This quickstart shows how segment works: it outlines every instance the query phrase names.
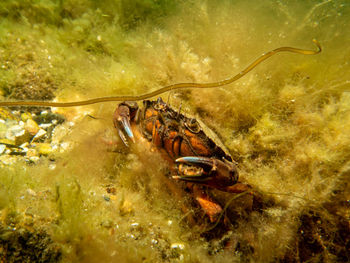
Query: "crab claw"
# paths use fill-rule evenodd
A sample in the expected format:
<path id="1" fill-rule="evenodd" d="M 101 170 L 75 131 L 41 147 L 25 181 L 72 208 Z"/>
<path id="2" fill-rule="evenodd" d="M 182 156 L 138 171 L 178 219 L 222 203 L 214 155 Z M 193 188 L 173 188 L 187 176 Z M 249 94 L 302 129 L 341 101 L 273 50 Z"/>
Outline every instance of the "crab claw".
<path id="1" fill-rule="evenodd" d="M 225 159 L 220 160 L 216 158 L 211 158 L 198 156 L 189 156 L 176 159 L 176 162 L 179 163 L 178 170 L 178 174 L 172 178 L 181 180 L 205 185 L 225 191 L 231 186 L 237 183 L 238 179 L 238 172 L 235 165 L 231 162 Z"/>
<path id="2" fill-rule="evenodd" d="M 124 102 L 120 104 L 119 104 L 118 108 L 115 111 L 113 117 L 113 122 L 115 127 L 118 131 L 118 133 L 124 144 L 128 147 L 129 145 L 127 137 L 135 144 L 135 140 L 134 135 L 131 128 L 130 121 L 130 120 L 134 118 L 135 115 L 138 108 L 137 104 L 133 102 Z"/>

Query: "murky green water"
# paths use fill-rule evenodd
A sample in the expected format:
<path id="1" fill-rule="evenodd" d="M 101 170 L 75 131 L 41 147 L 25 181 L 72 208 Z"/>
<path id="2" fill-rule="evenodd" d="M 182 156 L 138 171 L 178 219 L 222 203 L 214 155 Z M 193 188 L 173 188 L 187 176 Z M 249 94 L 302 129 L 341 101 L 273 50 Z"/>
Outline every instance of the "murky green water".
<path id="1" fill-rule="evenodd" d="M 213 226 L 187 191 L 171 192 L 173 182 L 165 176 L 169 171 L 169 165 L 156 150 L 140 140 L 127 150 L 118 138 L 111 122 L 116 103 L 52 110 L 64 115 L 67 121 L 43 142 L 51 147 L 49 153 L 38 153 L 33 164 L 4 150 L 0 155 L 0 259 L 11 262 L 49 261 L 76 262 L 174 262 L 238 262 L 242 261 L 265 262 L 279 261 L 302 262 L 347 262 L 349 258 L 349 208 L 350 106 L 349 86 L 350 60 L 349 35 L 350 6 L 347 1 L 149 1 L 28 0 L 15 1 L 8 0 L 0 2 L 0 100 L 46 99 L 63 102 L 74 101 L 102 96 L 143 94 L 172 83 L 187 82 L 207 83 L 227 78 L 239 72 L 263 53 L 282 46 L 316 50 L 312 40 L 317 38 L 323 49 L 321 54 L 310 56 L 286 53 L 275 55 L 238 81 L 225 87 L 203 90 L 184 90 L 163 94 L 162 98 L 177 110 L 181 105 L 181 112 L 199 118 L 217 133 L 237 163 L 241 180 L 249 184 L 261 196 L 260 207 L 254 207 L 245 198 L 234 200 L 225 213 L 227 220 L 208 233 L 202 231 Z M 207 190 L 224 207 L 232 198 L 231 194 Z M 195 224 L 190 224 L 189 216 L 194 218 Z"/>

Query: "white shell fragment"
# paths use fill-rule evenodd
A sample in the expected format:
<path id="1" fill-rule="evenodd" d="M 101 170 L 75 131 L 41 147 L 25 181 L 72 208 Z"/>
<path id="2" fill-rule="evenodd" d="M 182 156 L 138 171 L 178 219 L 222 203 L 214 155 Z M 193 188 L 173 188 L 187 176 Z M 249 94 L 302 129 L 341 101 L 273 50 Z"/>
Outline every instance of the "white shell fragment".
<path id="1" fill-rule="evenodd" d="M 25 130 L 22 126 L 18 125 L 16 125 L 9 127 L 6 134 L 6 138 L 10 140 L 15 140 L 16 137 L 19 137 L 24 135 L 25 134 Z"/>
<path id="2" fill-rule="evenodd" d="M 171 243 L 171 248 L 174 249 L 178 249 L 183 250 L 185 247 L 186 246 L 182 243 L 173 243 L 172 245 Z"/>
<path id="3" fill-rule="evenodd" d="M 6 146 L 4 144 L 0 144 L 0 155 L 6 150 Z"/>
<path id="4" fill-rule="evenodd" d="M 40 124 L 39 127 L 43 129 L 47 129 L 53 125 L 52 123 L 42 123 L 44 124 Z"/>
<path id="5" fill-rule="evenodd" d="M 37 140 L 43 136 L 47 133 L 44 129 L 40 129 L 33 138 L 31 142 L 33 142 Z"/>

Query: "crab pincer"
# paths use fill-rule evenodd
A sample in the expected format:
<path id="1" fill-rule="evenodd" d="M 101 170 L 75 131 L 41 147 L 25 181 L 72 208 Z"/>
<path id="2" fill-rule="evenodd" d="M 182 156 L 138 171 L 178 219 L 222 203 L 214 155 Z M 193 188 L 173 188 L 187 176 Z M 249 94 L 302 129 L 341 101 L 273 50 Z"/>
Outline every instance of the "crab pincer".
<path id="1" fill-rule="evenodd" d="M 175 179 L 196 183 L 204 185 L 224 191 L 228 191 L 229 187 L 235 185 L 238 180 L 238 172 L 236 166 L 231 162 L 225 159 L 220 160 L 214 157 L 190 156 L 185 156 L 187 157 L 182 157 L 175 160 L 176 163 L 179 163 L 178 170 L 178 175 L 172 177 Z"/>
<path id="2" fill-rule="evenodd" d="M 138 108 L 138 106 L 136 102 L 127 101 L 120 104 L 119 105 L 115 111 L 113 117 L 113 122 L 115 127 L 118 131 L 118 133 L 124 144 L 128 147 L 129 145 L 127 137 L 128 138 L 135 144 L 135 140 L 134 135 L 131 128 L 130 121 L 135 118 Z"/>

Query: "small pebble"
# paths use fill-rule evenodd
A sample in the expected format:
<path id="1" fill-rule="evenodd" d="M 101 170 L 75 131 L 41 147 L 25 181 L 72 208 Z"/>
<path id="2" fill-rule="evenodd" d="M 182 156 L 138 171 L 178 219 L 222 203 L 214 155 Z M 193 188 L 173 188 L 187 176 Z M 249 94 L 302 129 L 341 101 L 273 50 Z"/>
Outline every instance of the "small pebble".
<path id="1" fill-rule="evenodd" d="M 172 245 L 171 243 L 171 248 L 174 249 L 178 248 L 179 249 L 183 250 L 185 246 L 184 244 L 180 243 L 173 243 Z"/>
<path id="2" fill-rule="evenodd" d="M 23 153 L 27 153 L 29 149 L 26 147 L 19 147 L 21 148 Z"/>
<path id="3" fill-rule="evenodd" d="M 0 108 L 0 118 L 3 119 L 10 119 L 15 120 L 16 118 L 13 114 L 4 108 Z"/>
<path id="4" fill-rule="evenodd" d="M 119 209 L 120 210 L 120 214 L 123 216 L 127 214 L 129 214 L 133 212 L 133 208 L 132 203 L 127 200 L 124 200 L 124 201 L 121 205 Z"/>
<path id="5" fill-rule="evenodd" d="M 29 141 L 32 136 L 27 131 L 23 129 L 23 134 L 20 135 L 15 137 L 15 144 L 18 145 L 22 145 L 24 143 Z"/>
<path id="6" fill-rule="evenodd" d="M 27 154 L 28 157 L 33 157 L 37 156 L 38 153 L 37 153 L 36 149 L 30 148 L 32 149 L 28 149 Z"/>
<path id="7" fill-rule="evenodd" d="M 29 157 L 29 160 L 32 162 L 37 163 L 35 162 L 39 161 L 40 158 L 37 156 L 31 156 L 33 157 Z"/>
<path id="8" fill-rule="evenodd" d="M 0 139 L 0 144 L 4 144 L 10 146 L 16 146 L 15 143 L 15 141 L 13 140 L 8 139 L 4 138 L 5 139 Z"/>
<path id="9" fill-rule="evenodd" d="M 26 193 L 32 196 L 36 196 L 37 195 L 35 191 L 29 188 L 25 191 L 28 192 Z"/>
<path id="10" fill-rule="evenodd" d="M 44 123 L 39 125 L 41 128 L 46 130 L 47 129 L 53 125 L 54 124 L 48 123 Z"/>
<path id="11" fill-rule="evenodd" d="M 26 142 L 18 146 L 21 148 L 24 148 L 29 146 L 29 144 L 30 143 Z"/>
<path id="12" fill-rule="evenodd" d="M 4 144 L 0 144 L 0 154 L 1 154 L 6 150 L 6 146 Z"/>
<path id="13" fill-rule="evenodd" d="M 10 127 L 18 124 L 18 121 L 16 120 L 11 119 L 7 119 L 6 118 L 5 123 L 7 126 L 8 127 Z"/>
<path id="14" fill-rule="evenodd" d="M 68 142 L 64 142 L 60 144 L 61 149 L 66 150 L 68 150 L 70 146 L 70 143 Z"/>
<path id="15" fill-rule="evenodd" d="M 76 124 L 73 122 L 68 122 L 68 126 L 71 127 L 72 127 Z"/>
<path id="16" fill-rule="evenodd" d="M 110 200 L 114 200 L 113 201 L 117 200 L 117 197 L 115 195 L 111 195 L 110 198 Z"/>
<path id="17" fill-rule="evenodd" d="M 7 128 L 7 127 L 5 123 L 6 122 L 0 122 L 0 138 L 4 138 L 6 136 Z M 0 120 L 1 121 L 1 118 Z"/>
<path id="18" fill-rule="evenodd" d="M 31 119 L 27 119 L 24 126 L 25 129 L 30 135 L 35 136 L 38 132 L 40 129 L 39 125 L 33 120 Z"/>
<path id="19" fill-rule="evenodd" d="M 22 113 L 21 116 L 21 120 L 25 122 L 29 119 L 32 119 L 32 117 L 30 113 L 26 112 L 24 113 Z"/>
<path id="20" fill-rule="evenodd" d="M 50 144 L 48 143 L 38 143 L 37 145 L 36 143 L 36 148 L 39 154 L 42 155 L 47 155 L 51 153 L 52 153 L 52 149 Z"/>
<path id="21" fill-rule="evenodd" d="M 16 137 L 19 137 L 24 135 L 25 134 L 25 130 L 19 125 L 14 125 L 10 127 L 9 127 L 6 133 L 6 135 L 5 137 L 10 140 L 15 140 Z"/>
<path id="22" fill-rule="evenodd" d="M 14 156 L 4 155 L 2 156 L 0 156 L 0 162 L 1 162 L 6 165 L 10 165 L 16 161 L 16 158 Z"/>
<path id="23" fill-rule="evenodd" d="M 33 142 L 44 136 L 47 132 L 45 130 L 41 129 L 35 134 L 35 135 L 32 140 L 32 142 Z"/>

